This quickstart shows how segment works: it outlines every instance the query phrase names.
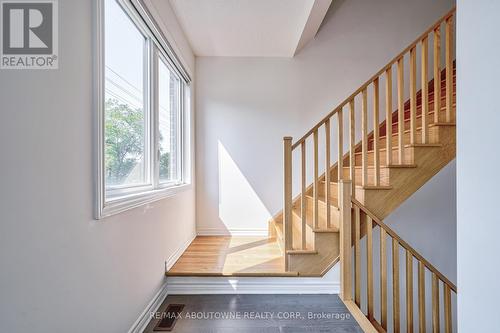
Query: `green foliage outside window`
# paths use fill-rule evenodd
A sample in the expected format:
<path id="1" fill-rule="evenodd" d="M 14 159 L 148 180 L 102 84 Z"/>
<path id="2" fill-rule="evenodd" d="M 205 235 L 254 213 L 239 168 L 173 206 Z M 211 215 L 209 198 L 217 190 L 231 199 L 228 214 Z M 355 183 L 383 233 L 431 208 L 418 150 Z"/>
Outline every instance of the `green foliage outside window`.
<path id="1" fill-rule="evenodd" d="M 141 108 L 133 109 L 128 105 L 119 103 L 117 99 L 108 99 L 105 104 L 105 156 L 106 182 L 110 185 L 117 185 L 129 182 L 127 178 L 137 164 L 141 162 L 144 158 L 144 114 Z M 144 179 L 137 179 L 136 181 L 141 181 Z"/>

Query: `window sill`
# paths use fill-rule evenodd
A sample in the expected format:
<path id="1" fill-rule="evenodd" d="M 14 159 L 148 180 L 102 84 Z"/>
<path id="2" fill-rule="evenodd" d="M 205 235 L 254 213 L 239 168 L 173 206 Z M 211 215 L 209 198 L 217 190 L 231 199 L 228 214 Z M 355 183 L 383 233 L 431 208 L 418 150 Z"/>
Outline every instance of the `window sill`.
<path id="1" fill-rule="evenodd" d="M 146 204 L 170 197 L 182 192 L 190 189 L 192 185 L 190 184 L 183 184 L 166 188 L 146 191 L 108 199 L 99 210 L 96 218 L 97 220 L 121 213 L 128 210 L 142 206 Z"/>

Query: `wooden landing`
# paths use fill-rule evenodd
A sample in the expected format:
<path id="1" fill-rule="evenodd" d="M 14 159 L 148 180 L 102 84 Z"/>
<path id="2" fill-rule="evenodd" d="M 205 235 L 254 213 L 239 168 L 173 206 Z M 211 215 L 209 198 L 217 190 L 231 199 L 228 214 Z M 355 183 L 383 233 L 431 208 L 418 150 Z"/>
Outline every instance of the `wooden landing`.
<path id="1" fill-rule="evenodd" d="M 278 243 L 275 238 L 261 237 L 239 236 L 198 236 L 191 244 L 175 264 L 166 274 L 168 276 L 297 276 L 297 273 L 290 272 L 286 272 L 284 266 L 284 258 L 281 253 Z"/>

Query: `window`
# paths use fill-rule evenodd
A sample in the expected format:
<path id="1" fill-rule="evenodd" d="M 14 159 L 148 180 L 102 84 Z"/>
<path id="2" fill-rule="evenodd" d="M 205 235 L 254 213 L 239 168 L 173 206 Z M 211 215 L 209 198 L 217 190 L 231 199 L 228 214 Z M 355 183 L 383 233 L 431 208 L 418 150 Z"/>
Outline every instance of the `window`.
<path id="1" fill-rule="evenodd" d="M 105 136 L 105 181 L 107 190 L 147 184 L 149 181 L 148 177 L 147 152 L 147 109 L 145 91 L 145 67 L 147 56 L 147 39 L 114 0 L 105 0 L 106 21 L 105 32 L 105 124 L 104 132 Z"/>
<path id="2" fill-rule="evenodd" d="M 98 207 L 97 218 L 114 214 L 175 193 L 189 184 L 189 170 L 187 157 L 186 132 L 187 109 L 185 101 L 188 90 L 189 77 L 164 38 L 158 31 L 155 23 L 137 0 L 100 0 L 99 16 L 100 30 L 105 32 L 99 35 L 98 78 L 101 83 L 96 94 L 99 117 L 98 124 Z"/>
<path id="3" fill-rule="evenodd" d="M 180 143 L 178 139 L 179 135 L 180 115 L 179 109 L 180 97 L 180 80 L 169 70 L 167 65 L 163 59 L 159 60 L 159 81 L 158 85 L 159 103 L 159 179 L 162 184 L 174 183 L 178 182 L 181 171 L 177 162 L 183 158 L 179 154 L 181 150 Z"/>

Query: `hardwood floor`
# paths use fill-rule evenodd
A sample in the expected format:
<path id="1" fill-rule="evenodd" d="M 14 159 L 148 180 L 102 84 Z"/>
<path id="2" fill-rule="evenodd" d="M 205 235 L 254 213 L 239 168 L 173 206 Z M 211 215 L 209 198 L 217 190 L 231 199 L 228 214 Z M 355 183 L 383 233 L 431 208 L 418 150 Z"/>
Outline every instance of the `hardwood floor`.
<path id="1" fill-rule="evenodd" d="M 191 244 L 171 269 L 167 273 L 168 276 L 252 276 L 256 275 L 261 276 L 296 276 L 297 274 L 293 272 L 285 272 L 284 260 L 277 242 L 275 238 L 261 237 L 239 236 L 198 236 Z"/>
<path id="2" fill-rule="evenodd" d="M 172 332 L 221 333 L 276 333 L 323 332 L 352 333 L 363 332 L 351 313 L 337 295 L 169 295 L 159 309 L 161 319 L 161 311 L 165 310 L 169 304 L 184 304 L 185 306 L 178 319 Z M 152 332 L 159 319 L 152 319 L 143 333 Z"/>

